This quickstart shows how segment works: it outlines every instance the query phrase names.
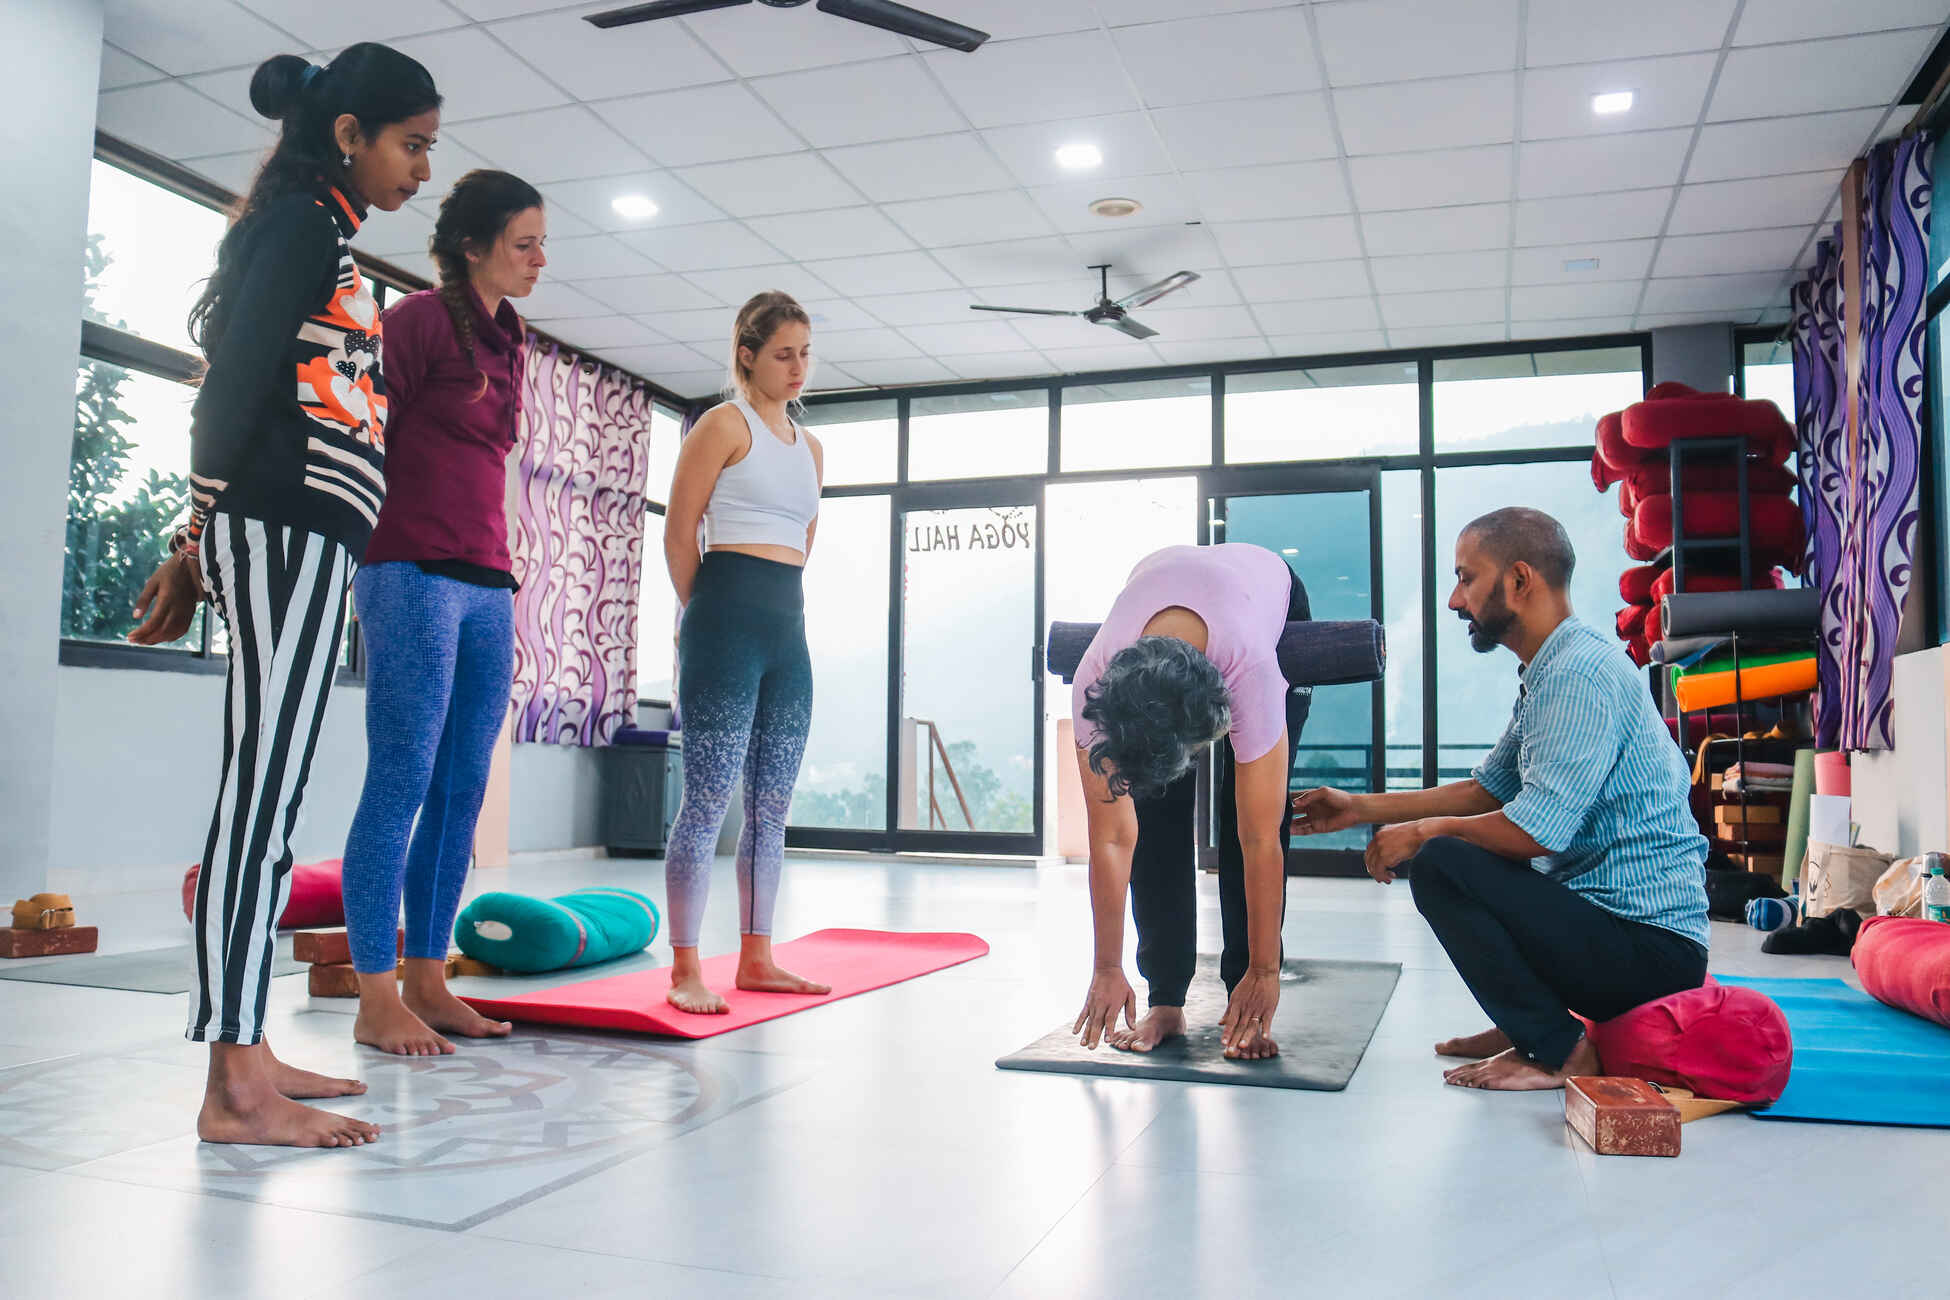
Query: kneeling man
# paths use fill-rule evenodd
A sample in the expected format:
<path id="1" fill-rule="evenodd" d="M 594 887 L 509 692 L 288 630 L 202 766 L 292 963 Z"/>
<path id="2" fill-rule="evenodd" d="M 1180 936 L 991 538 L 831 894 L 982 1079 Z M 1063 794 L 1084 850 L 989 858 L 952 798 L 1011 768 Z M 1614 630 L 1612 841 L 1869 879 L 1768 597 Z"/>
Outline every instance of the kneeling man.
<path id="1" fill-rule="evenodd" d="M 1511 507 L 1470 523 L 1456 542 L 1456 585 L 1447 606 L 1467 623 L 1472 647 L 1483 654 L 1505 646 L 1520 660 L 1518 696 L 1504 736 L 1467 781 L 1418 792 L 1356 795 L 1323 787 L 1294 797 L 1295 831 L 1314 834 L 1366 823 L 1385 823 L 1366 850 L 1367 872 L 1385 885 L 1406 862 L 1415 902 L 1495 1028 L 1437 1045 L 1438 1055 L 1483 1058 L 1445 1073 L 1452 1085 L 1505 1090 L 1558 1088 L 1572 1075 L 1600 1073 L 1598 1059 L 1573 1012 L 1600 1021 L 1704 982 L 1709 934 L 1703 872 L 1706 846 L 1689 809 L 1689 773 L 1640 675 L 1615 643 L 1573 617 L 1566 588 L 1576 559 L 1562 525 L 1539 511 Z"/>

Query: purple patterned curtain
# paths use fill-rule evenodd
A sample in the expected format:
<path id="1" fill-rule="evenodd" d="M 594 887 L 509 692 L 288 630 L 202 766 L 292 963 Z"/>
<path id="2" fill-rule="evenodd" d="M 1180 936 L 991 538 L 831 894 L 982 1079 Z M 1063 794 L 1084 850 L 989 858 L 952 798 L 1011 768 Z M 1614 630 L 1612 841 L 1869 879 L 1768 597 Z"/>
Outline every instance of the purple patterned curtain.
<path id="1" fill-rule="evenodd" d="M 520 588 L 515 602 L 514 741 L 590 746 L 604 744 L 634 718 L 636 699 L 635 644 L 641 574 L 651 410 L 648 394 L 628 377 L 550 344 L 529 347 L 523 380 L 512 553 Z"/>
<path id="2" fill-rule="evenodd" d="M 1817 648 L 1818 687 L 1816 701 L 1817 745 L 1829 750 L 1839 747 L 1840 711 L 1829 702 L 1841 700 L 1842 588 L 1833 581 L 1840 557 L 1846 477 L 1841 243 L 1839 229 L 1834 237 L 1820 243 L 1812 273 L 1792 290 L 1792 347 L 1798 439 L 1797 465 L 1808 550 L 1803 573 L 1824 596 L 1821 633 Z"/>

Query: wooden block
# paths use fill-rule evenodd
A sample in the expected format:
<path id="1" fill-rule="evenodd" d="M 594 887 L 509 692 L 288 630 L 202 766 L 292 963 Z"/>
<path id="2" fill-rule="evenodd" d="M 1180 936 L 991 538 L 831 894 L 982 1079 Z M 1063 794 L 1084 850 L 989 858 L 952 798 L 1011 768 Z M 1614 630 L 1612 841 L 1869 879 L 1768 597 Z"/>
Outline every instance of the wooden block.
<path id="1" fill-rule="evenodd" d="M 32 929 L 0 928 L 0 958 L 18 958 L 88 953 L 97 950 L 99 927 L 89 926 L 71 926 L 57 929 Z"/>
<path id="2" fill-rule="evenodd" d="M 1600 1155 L 1678 1156 L 1681 1148 L 1681 1119 L 1679 1109 L 1650 1084 L 1636 1078 L 1576 1076 L 1567 1081 L 1565 1096 L 1566 1123 Z"/>
<path id="3" fill-rule="evenodd" d="M 1738 803 L 1720 804 L 1715 810 L 1715 819 L 1722 826 L 1738 826 L 1744 823 L 1750 826 L 1781 824 L 1784 820 L 1782 808 L 1775 804 L 1749 804 L 1744 810 Z"/>
<path id="4" fill-rule="evenodd" d="M 349 963 L 315 964 L 309 968 L 308 991 L 311 997 L 337 998 L 356 998 L 358 994 L 357 974 Z"/>
<path id="5" fill-rule="evenodd" d="M 1769 875 L 1779 881 L 1784 871 L 1785 857 L 1780 854 L 1754 853 L 1730 853 L 1729 857 L 1735 864 L 1749 871 Z"/>
<path id="6" fill-rule="evenodd" d="M 480 977 L 498 976 L 503 973 L 500 969 L 462 954 L 455 954 L 449 957 L 448 973 L 450 978 L 459 976 Z"/>
<path id="7" fill-rule="evenodd" d="M 348 932 L 343 929 L 296 932 L 293 937 L 294 960 L 310 964 L 343 964 L 351 961 Z M 396 936 L 396 954 L 403 954 L 404 937 L 402 929 Z"/>

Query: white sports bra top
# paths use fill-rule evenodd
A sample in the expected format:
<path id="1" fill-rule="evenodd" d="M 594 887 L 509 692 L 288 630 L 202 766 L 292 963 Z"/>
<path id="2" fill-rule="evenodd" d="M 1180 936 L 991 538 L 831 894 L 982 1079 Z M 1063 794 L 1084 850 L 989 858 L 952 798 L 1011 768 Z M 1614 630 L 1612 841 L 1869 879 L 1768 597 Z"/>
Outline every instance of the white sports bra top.
<path id="1" fill-rule="evenodd" d="M 805 429 L 794 420 L 795 443 L 783 443 L 742 396 L 724 404 L 736 407 L 751 433 L 751 448 L 741 460 L 721 470 L 700 523 L 700 547 L 761 544 L 782 546 L 805 553 L 807 530 L 817 517 L 819 505 L 819 478 Z"/>

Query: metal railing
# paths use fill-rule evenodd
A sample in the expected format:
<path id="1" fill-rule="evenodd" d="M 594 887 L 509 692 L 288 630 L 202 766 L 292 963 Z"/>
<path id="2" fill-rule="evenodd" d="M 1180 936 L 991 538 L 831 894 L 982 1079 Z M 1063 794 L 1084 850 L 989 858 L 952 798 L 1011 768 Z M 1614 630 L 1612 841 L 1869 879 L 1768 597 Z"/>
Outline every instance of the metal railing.
<path id="1" fill-rule="evenodd" d="M 928 829 L 948 829 L 946 817 L 942 810 L 936 793 L 935 760 L 937 754 L 967 827 L 971 831 L 975 830 L 971 810 L 936 724 L 929 719 L 910 719 L 918 727 L 925 727 L 929 737 L 927 748 L 928 763 L 927 788 L 929 819 Z"/>

